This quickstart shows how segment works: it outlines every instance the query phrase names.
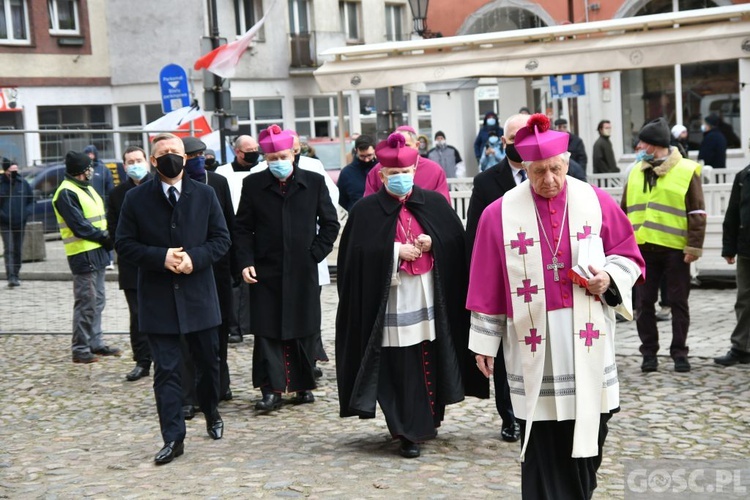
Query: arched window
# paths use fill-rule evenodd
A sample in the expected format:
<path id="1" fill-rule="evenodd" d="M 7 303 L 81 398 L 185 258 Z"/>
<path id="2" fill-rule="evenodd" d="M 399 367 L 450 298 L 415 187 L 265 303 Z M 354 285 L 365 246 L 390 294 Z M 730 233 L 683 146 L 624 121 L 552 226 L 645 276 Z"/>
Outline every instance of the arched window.
<path id="1" fill-rule="evenodd" d="M 464 30 L 462 26 L 461 34 L 475 34 L 533 28 L 543 27 L 548 26 L 542 19 L 533 13 L 522 8 L 512 7 L 499 7 L 491 10 L 479 11 L 472 15 L 471 23 Z"/>

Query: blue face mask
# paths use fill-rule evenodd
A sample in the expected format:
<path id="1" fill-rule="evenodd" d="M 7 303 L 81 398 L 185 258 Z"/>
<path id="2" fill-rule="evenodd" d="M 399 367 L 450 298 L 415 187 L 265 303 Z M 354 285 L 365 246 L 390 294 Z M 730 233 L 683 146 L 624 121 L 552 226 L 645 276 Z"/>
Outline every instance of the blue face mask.
<path id="1" fill-rule="evenodd" d="M 293 163 L 289 160 L 279 160 L 275 161 L 269 161 L 268 164 L 269 169 L 274 176 L 278 179 L 284 179 L 288 177 L 291 173 L 293 169 Z"/>
<path id="2" fill-rule="evenodd" d="M 499 142 L 499 138 L 496 136 L 490 136 L 489 139 L 489 143 L 494 145 L 498 143 Z"/>
<path id="3" fill-rule="evenodd" d="M 203 182 L 205 179 L 205 157 L 201 156 L 197 156 L 186 161 L 185 168 L 186 173 L 190 176 L 191 179 L 196 180 Z"/>
<path id="4" fill-rule="evenodd" d="M 387 177 L 387 182 L 386 186 L 387 190 L 396 196 L 404 196 L 412 190 L 414 183 L 414 174 L 404 173 L 402 174 L 394 174 Z"/>
<path id="5" fill-rule="evenodd" d="M 636 154 L 636 162 L 640 162 L 644 161 L 646 162 L 650 161 L 654 159 L 654 154 L 648 154 L 645 149 L 641 149 L 643 150 L 639 150 Z"/>
<path id="6" fill-rule="evenodd" d="M 488 118 L 486 121 L 486 124 L 489 126 L 495 126 L 497 122 L 496 119 L 492 118 Z"/>
<path id="7" fill-rule="evenodd" d="M 128 166 L 127 175 L 134 180 L 139 181 L 143 179 L 147 175 L 148 171 L 145 163 L 137 163 Z"/>

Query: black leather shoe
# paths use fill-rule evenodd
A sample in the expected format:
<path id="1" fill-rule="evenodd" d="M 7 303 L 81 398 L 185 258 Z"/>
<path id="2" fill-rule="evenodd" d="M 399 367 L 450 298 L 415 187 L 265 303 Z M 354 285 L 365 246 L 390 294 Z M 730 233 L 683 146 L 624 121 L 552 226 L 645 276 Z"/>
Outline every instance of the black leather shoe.
<path id="1" fill-rule="evenodd" d="M 292 403 L 296 405 L 314 403 L 315 399 L 314 394 L 310 391 L 299 391 L 296 395 L 292 400 Z"/>
<path id="2" fill-rule="evenodd" d="M 231 344 L 243 343 L 243 337 L 240 335 L 229 335 L 228 339 L 228 343 Z"/>
<path id="3" fill-rule="evenodd" d="M 207 432 L 210 437 L 215 440 L 221 439 L 223 435 L 224 428 L 224 424 L 222 418 L 217 412 L 214 417 L 209 419 L 207 416 L 206 421 Z"/>
<path id="4" fill-rule="evenodd" d="M 641 367 L 641 371 L 644 373 L 652 372 L 656 372 L 658 368 L 658 361 L 656 356 L 644 356 L 643 361 Z"/>
<path id="5" fill-rule="evenodd" d="M 136 381 L 140 379 L 149 375 L 149 369 L 140 365 L 136 365 L 131 372 L 128 373 L 125 378 L 129 381 Z"/>
<path id="6" fill-rule="evenodd" d="M 738 364 L 746 364 L 750 363 L 750 353 L 745 353 L 731 349 L 726 355 L 719 357 L 714 358 L 714 363 L 724 366 L 732 366 Z"/>
<path id="7" fill-rule="evenodd" d="M 323 375 L 322 369 L 316 366 L 315 366 L 313 370 L 314 378 L 316 379 L 320 379 Z"/>
<path id="8" fill-rule="evenodd" d="M 501 430 L 501 437 L 503 441 L 510 442 L 517 442 L 520 438 L 520 426 L 517 422 L 513 421 L 510 425 L 506 426 L 504 425 Z"/>
<path id="9" fill-rule="evenodd" d="M 688 357 L 678 357 L 674 359 L 674 366 L 676 372 L 688 372 L 691 370 L 691 366 L 687 358 Z"/>
<path id="10" fill-rule="evenodd" d="M 175 458 L 182 455 L 184 452 L 184 445 L 183 441 L 170 441 L 172 442 L 165 443 L 164 447 L 156 454 L 154 460 L 157 465 L 161 465 L 169 463 Z"/>
<path id="11" fill-rule="evenodd" d="M 184 419 L 187 420 L 191 420 L 195 415 L 195 410 L 194 406 L 190 405 L 186 405 L 182 408 Z"/>
<path id="12" fill-rule="evenodd" d="M 282 399 L 280 394 L 274 392 L 269 394 L 264 395 L 262 400 L 256 403 L 255 409 L 259 411 L 270 411 L 278 409 L 282 406 Z"/>
<path id="13" fill-rule="evenodd" d="M 405 458 L 416 458 L 420 456 L 420 448 L 419 444 L 410 441 L 404 438 L 401 438 L 401 443 L 399 451 L 400 455 Z"/>
<path id="14" fill-rule="evenodd" d="M 233 395 L 231 390 L 229 388 L 220 398 L 221 401 L 229 401 L 233 399 Z"/>

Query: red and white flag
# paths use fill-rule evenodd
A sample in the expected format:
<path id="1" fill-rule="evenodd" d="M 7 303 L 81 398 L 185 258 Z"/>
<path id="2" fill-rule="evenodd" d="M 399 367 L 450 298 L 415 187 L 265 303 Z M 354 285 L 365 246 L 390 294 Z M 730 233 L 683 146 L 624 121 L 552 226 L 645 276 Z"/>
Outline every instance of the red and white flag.
<path id="1" fill-rule="evenodd" d="M 210 134 L 212 130 L 208 121 L 198 107 L 188 106 L 175 110 L 148 124 L 143 129 L 157 131 L 159 132 L 149 132 L 150 137 L 160 132 L 170 131 L 179 137 L 185 137 L 191 135 L 190 131 L 192 126 L 194 136 L 199 137 Z"/>
<path id="2" fill-rule="evenodd" d="M 206 54 L 197 60 L 194 65 L 195 70 L 205 69 L 223 78 L 233 78 L 240 59 L 245 52 L 251 41 L 263 25 L 268 15 L 276 4 L 276 0 L 274 0 L 265 15 L 243 35 L 235 41 L 219 47 Z"/>

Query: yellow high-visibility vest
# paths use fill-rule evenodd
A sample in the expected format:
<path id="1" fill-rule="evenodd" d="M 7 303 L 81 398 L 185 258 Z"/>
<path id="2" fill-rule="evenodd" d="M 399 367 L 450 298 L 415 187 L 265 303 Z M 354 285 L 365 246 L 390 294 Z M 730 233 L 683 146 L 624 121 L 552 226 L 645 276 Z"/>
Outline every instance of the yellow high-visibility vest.
<path id="1" fill-rule="evenodd" d="M 91 185 L 84 189 L 66 178 L 60 185 L 53 198 L 53 206 L 56 216 L 64 246 L 66 256 L 71 256 L 101 247 L 99 243 L 92 241 L 78 238 L 68 226 L 65 221 L 58 212 L 55 204 L 60 193 L 65 189 L 70 190 L 76 193 L 81 204 L 84 216 L 94 227 L 103 230 L 107 229 L 106 213 L 103 200 Z"/>
<path id="2" fill-rule="evenodd" d="M 685 201 L 685 197 L 693 176 L 701 171 L 698 163 L 683 158 L 663 176 L 659 178 L 653 189 L 643 189 L 645 176 L 639 163 L 632 168 L 628 178 L 626 200 L 627 215 L 633 226 L 638 245 L 649 243 L 681 250 L 687 246 L 687 238 L 688 222 Z"/>

